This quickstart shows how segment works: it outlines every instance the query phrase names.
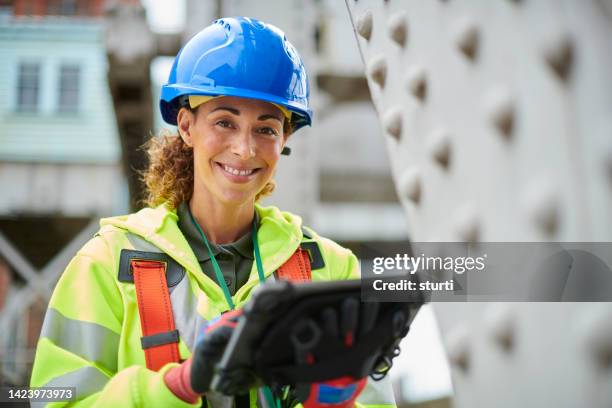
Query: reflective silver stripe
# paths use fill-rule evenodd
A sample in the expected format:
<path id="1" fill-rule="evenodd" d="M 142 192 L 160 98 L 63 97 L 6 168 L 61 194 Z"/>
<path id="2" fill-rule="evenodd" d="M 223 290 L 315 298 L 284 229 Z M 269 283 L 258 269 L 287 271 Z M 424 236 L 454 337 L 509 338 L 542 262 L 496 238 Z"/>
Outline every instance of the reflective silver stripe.
<path id="1" fill-rule="evenodd" d="M 197 336 L 206 324 L 207 322 L 197 311 L 197 298 L 191 289 L 189 279 L 185 277 L 179 284 L 175 286 L 170 296 L 174 317 L 176 327 L 179 331 L 181 339 L 183 340 L 190 350 L 193 350 Z"/>
<path id="2" fill-rule="evenodd" d="M 111 372 L 117 372 L 117 360 L 119 341 L 120 336 L 111 330 L 99 324 L 72 319 L 66 317 L 54 308 L 50 307 L 47 311 L 41 332 L 41 337 L 47 338 L 59 347 L 79 356 L 88 361 L 95 362 Z"/>
<path id="3" fill-rule="evenodd" d="M 126 233 L 126 237 L 131 244 L 135 250 L 149 252 L 162 253 L 162 251 L 157 247 L 136 234 L 130 233 Z"/>
<path id="4" fill-rule="evenodd" d="M 95 367 L 87 366 L 57 377 L 42 386 L 45 387 L 76 387 L 76 398 L 78 401 L 103 389 L 106 384 L 110 379 Z M 32 407 L 42 407 L 49 403 L 40 403 L 31 402 Z"/>
<path id="5" fill-rule="evenodd" d="M 228 396 L 212 391 L 208 391 L 205 396 L 208 403 L 210 407 L 215 408 L 233 408 L 234 397 Z"/>
<path id="6" fill-rule="evenodd" d="M 385 378 L 379 381 L 375 381 L 370 378 L 369 377 L 366 386 L 357 399 L 357 402 L 366 405 L 395 405 L 395 401 L 393 391 L 391 378 L 388 374 Z"/>

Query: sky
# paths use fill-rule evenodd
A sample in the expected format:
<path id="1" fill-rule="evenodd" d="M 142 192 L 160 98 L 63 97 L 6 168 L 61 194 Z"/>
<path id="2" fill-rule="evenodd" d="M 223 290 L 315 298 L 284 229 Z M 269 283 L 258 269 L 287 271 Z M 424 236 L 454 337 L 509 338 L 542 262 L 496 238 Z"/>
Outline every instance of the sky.
<path id="1" fill-rule="evenodd" d="M 165 0 L 141 0 L 147 11 L 147 17 L 149 24 L 153 31 L 160 32 L 175 32 L 180 31 L 185 21 L 185 0 L 175 0 L 171 1 Z"/>
<path id="2" fill-rule="evenodd" d="M 152 30 L 156 32 L 166 33 L 171 32 L 180 32 L 184 26 L 185 20 L 185 0 L 175 0 L 171 1 L 165 0 L 141 0 L 143 5 L 146 9 L 148 23 Z M 151 74 L 154 91 L 158 92 L 160 86 L 167 81 L 169 71 L 173 62 L 173 58 L 167 57 L 157 57 L 152 61 L 151 68 Z M 163 128 L 173 128 L 165 124 L 162 120 L 158 110 L 154 109 L 156 113 L 154 121 L 154 126 L 156 130 Z M 153 106 L 157 107 L 157 100 Z"/>

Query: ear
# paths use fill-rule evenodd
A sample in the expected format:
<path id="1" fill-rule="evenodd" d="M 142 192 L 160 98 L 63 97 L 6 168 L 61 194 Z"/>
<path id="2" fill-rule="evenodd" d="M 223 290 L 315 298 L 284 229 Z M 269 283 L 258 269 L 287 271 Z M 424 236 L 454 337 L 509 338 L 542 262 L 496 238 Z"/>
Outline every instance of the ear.
<path id="1" fill-rule="evenodd" d="M 190 147 L 193 147 L 193 143 L 191 131 L 191 128 L 195 118 L 192 112 L 185 108 L 181 108 L 177 116 L 177 125 L 180 137 L 183 139 L 184 143 Z"/>

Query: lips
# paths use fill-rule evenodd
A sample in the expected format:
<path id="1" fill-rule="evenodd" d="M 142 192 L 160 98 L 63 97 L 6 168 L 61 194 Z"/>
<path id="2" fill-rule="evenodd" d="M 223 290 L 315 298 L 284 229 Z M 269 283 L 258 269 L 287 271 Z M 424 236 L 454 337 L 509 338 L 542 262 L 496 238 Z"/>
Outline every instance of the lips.
<path id="1" fill-rule="evenodd" d="M 240 168 L 232 167 L 226 164 L 222 164 L 220 163 L 224 170 L 229 173 L 236 175 L 245 176 L 247 176 L 253 173 L 256 169 L 257 168 Z"/>
<path id="2" fill-rule="evenodd" d="M 246 182 L 252 179 L 262 168 L 250 167 L 252 168 L 244 167 L 235 167 L 228 164 L 223 163 L 215 162 L 215 164 L 227 178 L 234 182 Z"/>

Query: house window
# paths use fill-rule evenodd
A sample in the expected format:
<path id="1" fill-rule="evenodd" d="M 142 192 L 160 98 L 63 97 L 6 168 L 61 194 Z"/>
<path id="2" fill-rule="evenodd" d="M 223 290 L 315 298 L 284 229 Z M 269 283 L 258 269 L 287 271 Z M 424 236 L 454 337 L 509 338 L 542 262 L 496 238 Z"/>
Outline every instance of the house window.
<path id="1" fill-rule="evenodd" d="M 48 3 L 48 14 L 53 15 L 72 16 L 77 15 L 77 0 L 50 0 Z"/>
<path id="2" fill-rule="evenodd" d="M 17 95 L 17 111 L 36 111 L 38 106 L 40 87 L 40 63 L 21 63 L 19 67 L 19 71 Z"/>
<path id="3" fill-rule="evenodd" d="M 60 112 L 75 112 L 78 110 L 79 98 L 79 86 L 80 68 L 75 65 L 62 65 L 60 69 L 59 92 L 59 100 L 58 104 Z"/>

